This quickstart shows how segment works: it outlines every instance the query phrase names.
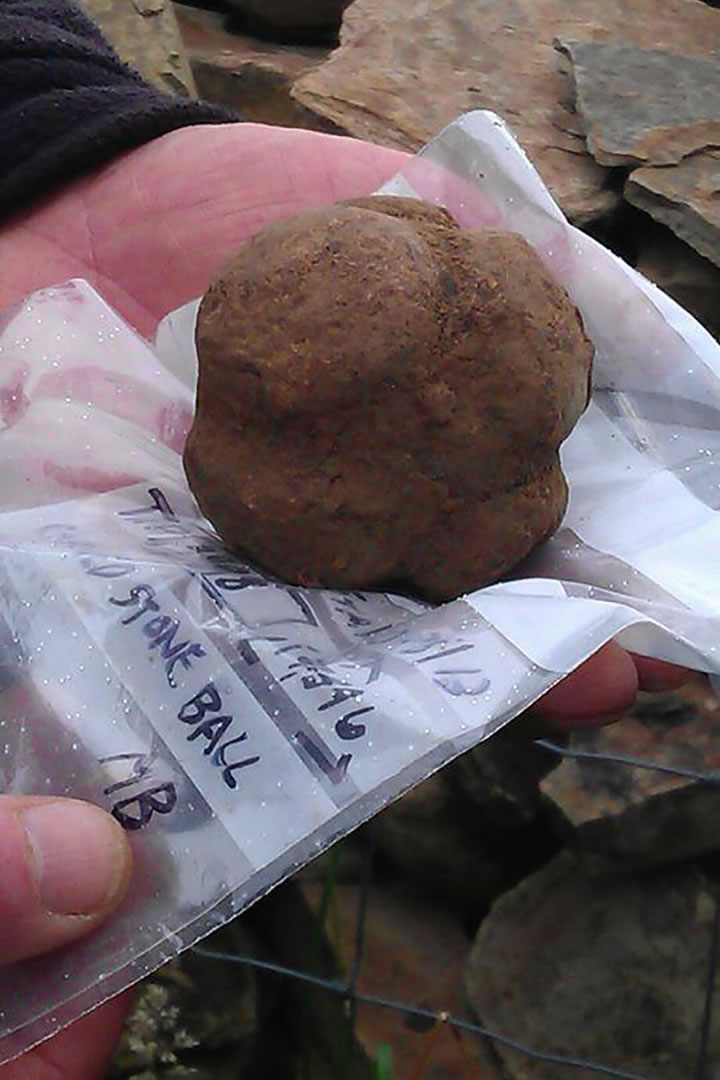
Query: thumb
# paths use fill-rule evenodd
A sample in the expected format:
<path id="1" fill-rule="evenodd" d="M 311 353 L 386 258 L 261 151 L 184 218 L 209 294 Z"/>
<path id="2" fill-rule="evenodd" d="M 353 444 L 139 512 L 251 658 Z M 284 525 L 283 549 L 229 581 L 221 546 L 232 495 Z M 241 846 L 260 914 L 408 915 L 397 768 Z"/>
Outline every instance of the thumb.
<path id="1" fill-rule="evenodd" d="M 128 886 L 131 870 L 131 853 L 126 837 L 118 823 L 100 808 L 78 800 L 0 795 L 0 963 L 9 963 L 49 951 L 70 942 L 94 929 L 122 899 Z"/>

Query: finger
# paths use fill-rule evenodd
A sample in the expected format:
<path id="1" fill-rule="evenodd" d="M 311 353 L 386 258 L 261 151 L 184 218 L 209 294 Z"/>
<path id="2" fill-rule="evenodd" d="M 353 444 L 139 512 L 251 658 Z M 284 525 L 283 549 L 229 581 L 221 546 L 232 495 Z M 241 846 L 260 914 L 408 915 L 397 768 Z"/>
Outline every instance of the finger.
<path id="1" fill-rule="evenodd" d="M 96 1080 L 105 1074 L 122 1031 L 122 1027 L 133 997 L 131 990 L 113 999 L 23 1056 L 0 1069 L 0 1080 Z"/>
<path id="2" fill-rule="evenodd" d="M 102 921 L 119 902 L 127 890 L 131 869 L 130 849 L 125 835 L 116 821 L 99 808 L 79 801 L 45 798 L 1 796 L 0 804 L 0 964 L 20 960 L 54 949 L 87 933 Z"/>
<path id="3" fill-rule="evenodd" d="M 592 727 L 609 723 L 623 715 L 633 705 L 638 688 L 638 672 L 631 656 L 615 642 L 609 642 L 540 699 L 533 707 L 533 713 L 543 718 L 547 725 L 556 729 L 566 729 L 579 726 Z"/>
<path id="4" fill-rule="evenodd" d="M 644 691 L 655 693 L 671 691 L 682 687 L 692 678 L 693 672 L 686 668 L 660 661 L 652 658 L 631 654 L 638 674 L 639 688 Z"/>

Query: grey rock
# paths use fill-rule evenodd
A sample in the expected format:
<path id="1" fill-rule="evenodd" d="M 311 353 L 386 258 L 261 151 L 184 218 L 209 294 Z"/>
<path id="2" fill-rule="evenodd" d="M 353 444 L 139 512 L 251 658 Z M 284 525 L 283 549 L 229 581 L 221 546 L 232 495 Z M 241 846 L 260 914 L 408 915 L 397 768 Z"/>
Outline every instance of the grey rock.
<path id="1" fill-rule="evenodd" d="M 544 1053 L 576 1058 L 659 1080 L 674 1080 L 695 1075 L 715 906 L 714 886 L 693 866 L 644 875 L 593 878 L 566 852 L 497 902 L 479 930 L 466 968 L 466 984 L 471 1006 L 485 1026 Z M 594 1080 L 598 1072 L 534 1060 L 498 1042 L 494 1046 L 512 1080 Z M 720 1026 L 711 1027 L 706 1077 L 720 1076 Z"/>
<path id="2" fill-rule="evenodd" d="M 691 53 L 680 52 L 668 38 L 667 47 L 645 48 L 622 41 L 557 40 L 557 47 L 571 60 L 575 94 L 573 103 L 582 120 L 588 147 L 597 162 L 606 166 L 637 165 L 624 188 L 627 200 L 670 228 L 703 256 L 720 266 L 720 84 L 720 14 L 706 12 L 715 25 L 708 25 L 709 38 L 705 52 L 696 46 Z M 659 34 L 657 45 L 665 45 Z"/>
<path id="3" fill-rule="evenodd" d="M 578 848 L 590 870 L 628 869 L 671 862 L 720 849 L 717 821 L 720 813 L 720 786 L 706 784 L 683 776 L 601 760 L 565 758 L 541 783 L 541 790 L 563 815 L 570 842 Z M 717 769 L 720 762 L 720 703 L 700 678 L 693 685 L 676 694 L 642 695 L 633 715 L 616 724 L 594 731 L 574 732 L 570 748 L 595 754 L 619 755 L 702 772 Z"/>
<path id="4" fill-rule="evenodd" d="M 292 93 L 300 105 L 352 135 L 414 151 L 462 112 L 479 108 L 492 109 L 505 118 L 563 209 L 576 223 L 586 223 L 618 205 L 618 197 L 608 186 L 608 173 L 588 154 L 572 104 L 572 89 L 566 61 L 552 47 L 553 39 L 602 41 L 616 39 L 646 50 L 661 47 L 683 56 L 712 56 L 718 46 L 718 14 L 711 7 L 689 0 L 572 0 L 477 0 L 462 4 L 448 0 L 356 0 L 344 14 L 340 47 L 327 61 L 298 80 Z"/>
<path id="5" fill-rule="evenodd" d="M 468 915 L 485 907 L 490 898 L 497 895 L 507 883 L 506 874 L 502 859 L 494 857 L 486 838 L 465 807 L 462 811 L 448 786 L 446 776 L 442 772 L 428 779 L 374 818 L 366 828 L 375 840 L 379 853 L 397 874 L 413 883 L 419 893 L 454 906 Z"/>
<path id="6" fill-rule="evenodd" d="M 138 71 L 161 90 L 187 97 L 197 97 L 196 90 L 187 59 L 184 55 L 171 0 L 77 0 L 79 5 L 98 25 L 123 60 Z"/>
<path id="7" fill-rule="evenodd" d="M 659 49 L 638 48 L 623 42 L 559 41 L 557 46 L 571 58 L 576 95 L 575 106 L 583 121 L 588 147 L 596 161 L 607 166 L 645 164 L 670 165 L 703 147 L 720 144 L 720 49 L 717 56 L 681 55 Z M 720 19 L 718 15 L 716 33 L 720 42 Z"/>
<path id="8" fill-rule="evenodd" d="M 716 265 L 720 267 L 720 151 L 716 149 L 689 156 L 677 165 L 667 168 L 648 166 L 634 170 L 625 185 L 625 195 L 629 202 L 650 214 L 656 220 L 670 227 L 675 234 Z M 717 125 L 716 146 L 720 145 L 720 120 Z"/>
<path id="9" fill-rule="evenodd" d="M 483 819 L 491 829 L 520 830 L 534 825 L 543 811 L 539 782 L 556 767 L 556 759 L 526 737 L 514 737 L 513 729 L 518 725 L 514 724 L 494 738 L 461 755 L 451 766 L 447 778 L 448 787 L 456 790 L 470 812 Z"/>
<path id="10" fill-rule="evenodd" d="M 527 741 L 516 743 L 494 739 L 468 752 L 423 782 L 377 816 L 367 826 L 385 860 L 422 894 L 451 904 L 468 918 L 476 917 L 494 897 L 531 871 L 558 846 L 547 838 L 545 815 L 537 781 L 556 764 L 553 758 Z"/>

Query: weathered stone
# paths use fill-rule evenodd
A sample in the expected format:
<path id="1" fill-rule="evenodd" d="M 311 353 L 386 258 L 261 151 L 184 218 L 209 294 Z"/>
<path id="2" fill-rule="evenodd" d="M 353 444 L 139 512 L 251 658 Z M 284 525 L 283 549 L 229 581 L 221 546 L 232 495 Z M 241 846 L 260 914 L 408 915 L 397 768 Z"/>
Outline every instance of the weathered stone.
<path id="1" fill-rule="evenodd" d="M 328 56 L 329 48 L 305 45 L 290 46 L 265 42 L 226 30 L 223 14 L 177 4 L 176 15 L 183 43 L 200 96 L 204 99 L 237 110 L 246 120 L 283 126 L 329 128 L 291 98 L 290 93 L 294 81 Z"/>
<path id="2" fill-rule="evenodd" d="M 720 265 L 720 154 L 720 58 L 716 46 L 720 33 L 720 16 L 708 13 L 715 22 L 715 34 L 710 40 L 710 55 L 686 55 L 669 48 L 639 48 L 628 43 L 560 40 L 557 45 L 571 60 L 575 91 L 575 106 L 582 119 L 588 147 L 596 161 L 603 165 L 643 165 L 632 173 L 624 189 L 628 200 L 662 222 L 705 257 Z"/>
<path id="3" fill-rule="evenodd" d="M 669 871 L 598 879 L 591 876 L 565 852 L 498 902 L 480 928 L 467 965 L 466 983 L 471 1004 L 483 1024 L 540 1052 L 574 1057 L 659 1080 L 672 1080 L 695 1075 L 716 899 L 714 886 L 695 868 L 686 866 Z M 594 1080 L 598 1072 L 532 1060 L 515 1049 L 495 1044 L 511 1080 Z M 720 1076 L 720 1027 L 716 1022 L 711 1028 L 705 1077 Z"/>
<path id="4" fill-rule="evenodd" d="M 706 146 L 720 143 L 720 57 L 683 56 L 657 49 L 643 49 L 619 42 L 559 41 L 557 46 L 571 58 L 576 97 L 575 106 L 583 121 L 588 147 L 597 162 L 607 166 L 644 164 L 669 165 Z M 720 19 L 716 19 L 716 40 L 720 40 Z"/>
<path id="5" fill-rule="evenodd" d="M 501 859 L 494 859 L 480 823 L 467 814 L 467 806 L 462 812 L 442 772 L 428 779 L 374 818 L 368 827 L 384 860 L 399 874 L 410 881 L 424 895 L 455 905 L 468 917 L 485 907 L 489 899 L 497 895 L 507 883 Z"/>
<path id="6" fill-rule="evenodd" d="M 558 848 L 549 835 L 537 781 L 555 764 L 551 757 L 528 742 L 515 744 L 495 739 L 470 751 L 425 781 L 374 818 L 367 826 L 385 860 L 425 895 L 454 905 L 466 918 L 476 918 L 489 901 L 530 872 Z"/>
<path id="7" fill-rule="evenodd" d="M 488 741 L 461 755 L 451 766 L 447 776 L 448 786 L 457 789 L 465 801 L 492 829 L 517 830 L 534 826 L 542 814 L 542 804 L 539 781 L 555 768 L 556 761 L 551 754 L 527 739 L 513 739 L 512 724 L 501 736 Z"/>
<path id="8" fill-rule="evenodd" d="M 704 325 L 713 336 L 720 340 L 720 306 L 717 301 L 720 294 L 720 269 L 677 237 L 665 226 L 644 215 L 644 227 L 639 230 L 639 246 L 635 264 L 637 269 L 671 296 Z"/>
<path id="9" fill-rule="evenodd" d="M 492 109 L 506 119 L 564 210 L 575 221 L 585 223 L 617 204 L 616 196 L 607 186 L 608 173 L 589 156 L 570 105 L 571 85 L 552 43 L 555 38 L 605 41 L 618 39 L 641 48 L 655 48 L 660 40 L 670 51 L 687 56 L 710 56 L 717 47 L 718 13 L 694 0 L 572 0 L 478 0 L 462 5 L 450 0 L 355 0 L 344 15 L 340 47 L 324 65 L 299 79 L 292 93 L 301 104 L 352 134 L 414 151 L 463 111 L 478 108 Z"/>
<path id="10" fill-rule="evenodd" d="M 188 97 L 196 96 L 194 81 L 186 58 L 183 53 L 173 7 L 171 0 L 78 0 L 79 6 L 96 22 L 123 60 L 137 70 L 151 82 L 164 91 Z"/>
<path id="11" fill-rule="evenodd" d="M 400 892 L 387 886 L 374 886 L 369 892 L 362 962 L 358 974 L 357 990 L 422 1008 L 467 1017 L 467 1008 L 463 987 L 463 973 L 469 943 L 456 917 L 441 907 L 420 901 L 414 892 Z M 358 1002 L 355 1031 L 370 1060 L 376 1060 L 381 1044 L 392 1048 L 392 1076 L 400 1078 L 420 1076 L 445 1080 L 500 1080 L 499 1068 L 480 1040 L 464 1032 L 454 1035 L 449 1027 L 389 1009 Z M 345 971 L 352 970 L 356 953 L 357 925 L 361 891 L 358 885 L 337 887 L 332 895 L 325 925 Z M 315 882 L 302 886 L 312 909 L 319 912 L 323 892 Z"/>
<path id="12" fill-rule="evenodd" d="M 667 225 L 681 238 L 716 265 L 720 267 L 720 152 L 716 149 L 689 156 L 677 165 L 670 167 L 644 167 L 634 170 L 625 185 L 625 194 L 628 201 L 651 214 L 653 218 Z M 720 146 L 720 120 L 715 144 Z"/>
<path id="13" fill-rule="evenodd" d="M 566 758 L 541 783 L 542 792 L 560 809 L 590 870 L 651 865 L 681 859 L 720 848 L 717 820 L 720 813 L 720 787 L 677 775 L 595 759 Z M 642 696 L 632 715 L 621 722 L 595 731 L 578 731 L 571 737 L 571 748 L 593 753 L 628 756 L 668 766 L 708 772 L 720 767 L 720 702 L 700 678 L 690 687 L 673 694 Z"/>

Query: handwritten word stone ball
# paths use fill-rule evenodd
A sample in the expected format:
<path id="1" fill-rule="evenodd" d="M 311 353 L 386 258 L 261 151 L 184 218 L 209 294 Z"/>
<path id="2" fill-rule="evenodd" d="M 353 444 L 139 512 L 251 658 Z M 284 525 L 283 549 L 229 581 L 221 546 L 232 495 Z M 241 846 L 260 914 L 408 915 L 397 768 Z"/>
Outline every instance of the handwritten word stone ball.
<path id="1" fill-rule="evenodd" d="M 228 544 L 287 583 L 343 588 L 400 587 L 432 600 L 445 600 L 497 580 L 559 526 L 568 494 L 557 451 L 587 405 L 592 351 L 577 310 L 528 244 L 516 234 L 462 230 L 444 210 L 408 198 L 370 197 L 301 214 L 265 229 L 246 242 L 202 298 L 196 333 L 199 361 L 196 415 L 183 457 L 188 480 L 202 511 Z"/>

